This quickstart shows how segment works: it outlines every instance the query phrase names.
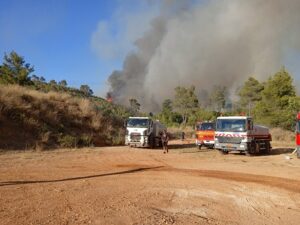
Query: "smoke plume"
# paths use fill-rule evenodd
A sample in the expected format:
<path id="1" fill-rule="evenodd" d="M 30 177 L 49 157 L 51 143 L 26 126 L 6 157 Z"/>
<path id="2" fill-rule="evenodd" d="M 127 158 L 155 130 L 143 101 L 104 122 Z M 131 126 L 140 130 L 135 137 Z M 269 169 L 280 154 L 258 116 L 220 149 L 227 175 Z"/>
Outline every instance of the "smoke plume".
<path id="1" fill-rule="evenodd" d="M 137 98 L 144 109 L 156 111 L 166 98 L 172 98 L 176 86 L 186 86 L 195 85 L 197 90 L 209 89 L 215 85 L 227 86 L 230 90 L 234 90 L 251 75 L 260 80 L 264 80 L 278 70 L 284 63 L 285 58 L 289 55 L 290 50 L 299 51 L 300 43 L 300 0 L 212 0 L 199 2 L 191 1 L 185 1 L 189 4 L 182 4 L 172 7 L 177 1 L 165 1 L 160 14 L 151 23 L 150 29 L 140 38 L 135 43 L 137 50 L 126 56 L 122 71 L 114 71 L 108 79 L 113 99 L 125 104 L 131 98 Z"/>

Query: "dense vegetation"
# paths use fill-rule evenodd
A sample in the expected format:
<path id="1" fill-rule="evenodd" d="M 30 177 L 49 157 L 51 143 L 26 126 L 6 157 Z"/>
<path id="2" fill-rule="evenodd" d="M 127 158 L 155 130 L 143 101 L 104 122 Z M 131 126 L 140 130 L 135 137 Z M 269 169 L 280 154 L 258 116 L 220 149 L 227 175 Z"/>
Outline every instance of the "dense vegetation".
<path id="1" fill-rule="evenodd" d="M 173 100 L 168 99 L 163 102 L 162 106 L 162 110 L 156 117 L 168 125 L 175 126 L 182 125 L 194 125 L 196 121 L 203 120 L 213 120 L 220 115 L 252 115 L 257 122 L 272 127 L 280 127 L 284 129 L 293 130 L 296 113 L 300 110 L 300 97 L 296 95 L 296 92 L 291 75 L 283 68 L 282 68 L 266 81 L 261 83 L 253 77 L 249 77 L 244 83 L 236 92 L 238 100 L 233 102 L 229 97 L 226 87 L 216 86 L 209 92 L 205 90 L 200 90 L 198 96 L 193 86 L 189 88 L 179 87 L 175 88 L 175 94 Z"/>

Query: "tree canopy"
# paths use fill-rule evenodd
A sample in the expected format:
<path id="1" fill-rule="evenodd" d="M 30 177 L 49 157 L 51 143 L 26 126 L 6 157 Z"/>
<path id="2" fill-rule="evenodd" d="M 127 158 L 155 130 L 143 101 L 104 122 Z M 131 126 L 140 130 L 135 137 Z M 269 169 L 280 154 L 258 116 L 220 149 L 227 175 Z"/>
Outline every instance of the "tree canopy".
<path id="1" fill-rule="evenodd" d="M 226 100 L 227 88 L 224 86 L 214 86 L 210 95 L 210 99 L 209 97 L 211 103 L 210 103 L 214 111 L 219 111 L 219 112 L 223 110 L 225 106 Z"/>
<path id="2" fill-rule="evenodd" d="M 251 110 L 253 106 L 255 106 L 256 103 L 262 99 L 262 92 L 264 88 L 263 83 L 262 85 L 259 81 L 252 77 L 249 77 L 239 91 L 238 94 L 240 98 L 240 100 L 239 102 L 242 109 L 247 109 L 249 115 L 251 115 Z"/>
<path id="3" fill-rule="evenodd" d="M 13 51 L 9 54 L 5 53 L 4 57 L 4 61 L 0 68 L 0 83 L 7 84 L 16 84 L 23 85 L 28 84 L 30 83 L 30 79 L 29 75 L 34 71 L 34 67 L 29 64 L 30 63 L 25 63 L 25 61 L 23 57 L 18 55 L 15 51 Z"/>
<path id="4" fill-rule="evenodd" d="M 90 96 L 93 95 L 93 92 L 91 88 L 87 85 L 81 85 L 80 87 L 80 91 L 82 91 L 86 96 Z"/>
<path id="5" fill-rule="evenodd" d="M 255 108 L 255 116 L 257 120 L 267 125 L 274 126 L 274 127 L 278 126 L 282 127 L 286 129 L 291 129 L 292 125 L 294 121 L 294 117 L 296 113 L 299 109 L 300 104 L 299 99 L 296 95 L 295 87 L 293 85 L 293 80 L 290 74 L 283 67 L 282 69 L 269 78 L 265 85 L 264 89 L 262 92 L 262 99 L 257 104 Z"/>
<path id="6" fill-rule="evenodd" d="M 191 86 L 190 88 L 181 87 L 179 86 L 175 88 L 175 94 L 174 101 L 173 105 L 175 110 L 182 116 L 183 124 L 185 125 L 188 119 L 188 118 L 198 106 L 198 99 L 195 93 L 195 86 Z"/>

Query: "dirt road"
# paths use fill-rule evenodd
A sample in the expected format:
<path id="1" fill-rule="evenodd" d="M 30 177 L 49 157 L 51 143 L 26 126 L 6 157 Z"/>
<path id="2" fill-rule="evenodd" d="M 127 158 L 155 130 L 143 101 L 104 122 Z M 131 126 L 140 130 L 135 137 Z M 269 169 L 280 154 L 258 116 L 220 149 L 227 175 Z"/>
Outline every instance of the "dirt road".
<path id="1" fill-rule="evenodd" d="M 287 160 L 284 153 L 284 149 L 275 149 L 274 155 L 250 157 L 236 154 L 221 155 L 215 150 L 199 150 L 189 145 L 181 145 L 172 147 L 169 154 L 163 154 L 161 150 L 138 149 L 123 147 L 114 147 L 72 150 L 63 150 L 47 152 L 34 152 L 0 153 L 0 224 L 138 224 L 276 224 L 300 224 L 300 160 L 296 159 Z"/>

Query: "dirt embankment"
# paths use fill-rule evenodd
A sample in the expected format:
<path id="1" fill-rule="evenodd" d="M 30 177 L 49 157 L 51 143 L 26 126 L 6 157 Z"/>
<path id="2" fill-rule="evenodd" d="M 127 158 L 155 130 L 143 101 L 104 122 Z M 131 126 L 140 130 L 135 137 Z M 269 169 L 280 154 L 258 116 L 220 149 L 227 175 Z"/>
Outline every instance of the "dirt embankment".
<path id="1" fill-rule="evenodd" d="M 298 224 L 300 220 L 300 160 L 293 158 L 289 160 L 284 156 L 292 149 L 274 148 L 274 155 L 250 157 L 238 154 L 221 155 L 215 150 L 199 150 L 187 143 L 171 144 L 170 154 L 163 154 L 161 150 L 138 149 L 123 147 L 112 147 L 78 150 L 62 150 L 50 152 L 42 152 L 8 153 L 0 154 L 0 224 L 248 224 Z"/>

